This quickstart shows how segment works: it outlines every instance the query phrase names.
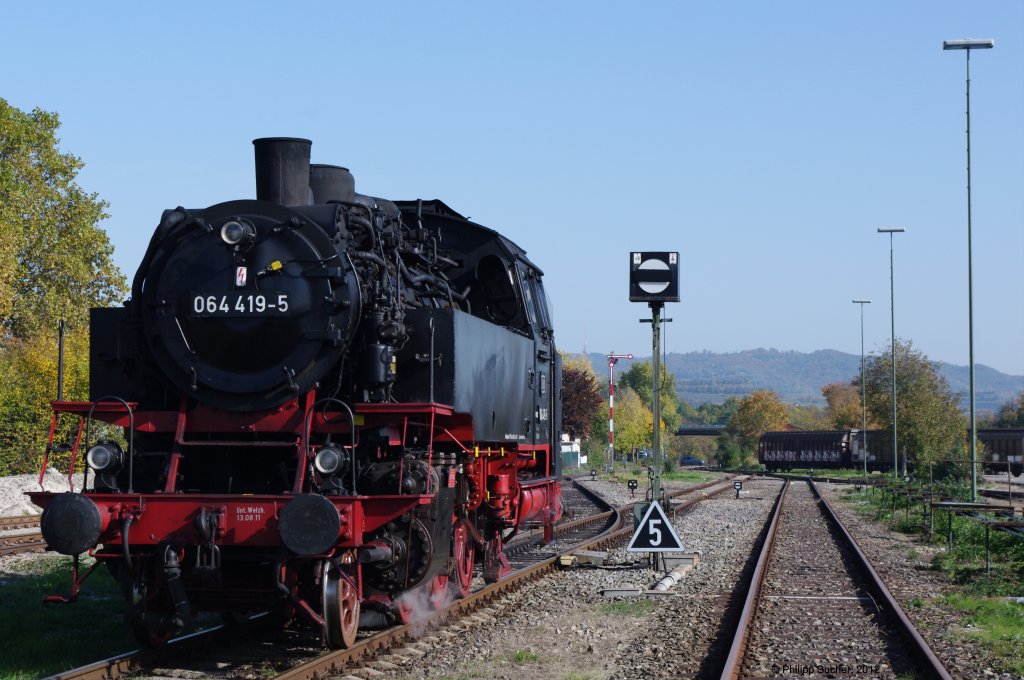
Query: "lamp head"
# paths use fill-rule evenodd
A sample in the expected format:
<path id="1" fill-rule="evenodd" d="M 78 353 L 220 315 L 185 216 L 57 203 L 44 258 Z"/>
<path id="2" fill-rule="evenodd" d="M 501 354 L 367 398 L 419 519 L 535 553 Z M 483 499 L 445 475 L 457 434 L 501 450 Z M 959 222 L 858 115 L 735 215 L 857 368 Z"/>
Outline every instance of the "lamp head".
<path id="1" fill-rule="evenodd" d="M 943 41 L 943 49 L 947 50 L 990 49 L 994 47 L 994 40 L 990 39 L 961 39 L 959 40 L 949 40 Z"/>

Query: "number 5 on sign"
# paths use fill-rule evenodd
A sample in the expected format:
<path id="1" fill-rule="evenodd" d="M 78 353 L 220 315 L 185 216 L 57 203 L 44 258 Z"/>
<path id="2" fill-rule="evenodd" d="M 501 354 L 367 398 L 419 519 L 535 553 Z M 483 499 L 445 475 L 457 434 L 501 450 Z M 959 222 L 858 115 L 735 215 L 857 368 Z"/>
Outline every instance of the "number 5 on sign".
<path id="1" fill-rule="evenodd" d="M 674 552 L 683 550 L 683 545 L 664 513 L 660 505 L 655 501 L 650 506 L 637 527 L 627 548 L 627 552 Z"/>
<path id="2" fill-rule="evenodd" d="M 650 537 L 650 544 L 655 547 L 660 546 L 661 542 L 661 531 L 656 527 L 660 524 L 662 524 L 662 520 L 658 519 L 651 519 L 648 523 L 648 530 Z"/>

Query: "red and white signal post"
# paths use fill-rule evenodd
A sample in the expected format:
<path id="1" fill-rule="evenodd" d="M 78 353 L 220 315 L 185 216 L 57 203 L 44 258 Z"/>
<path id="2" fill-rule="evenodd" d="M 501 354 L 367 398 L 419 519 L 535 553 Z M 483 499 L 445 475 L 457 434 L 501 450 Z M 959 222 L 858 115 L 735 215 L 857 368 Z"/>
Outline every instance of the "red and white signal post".
<path id="1" fill-rule="evenodd" d="M 619 354 L 611 353 L 606 355 L 609 363 L 609 453 L 610 461 L 613 466 L 615 461 L 614 446 L 614 378 L 614 370 L 615 366 L 620 359 L 633 359 L 633 354 Z"/>

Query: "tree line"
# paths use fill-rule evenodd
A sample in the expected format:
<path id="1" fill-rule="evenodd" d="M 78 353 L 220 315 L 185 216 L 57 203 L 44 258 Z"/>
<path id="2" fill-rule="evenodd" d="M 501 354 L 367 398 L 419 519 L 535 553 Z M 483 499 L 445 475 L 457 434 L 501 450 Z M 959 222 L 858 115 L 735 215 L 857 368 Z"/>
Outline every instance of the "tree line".
<path id="1" fill-rule="evenodd" d="M 100 223 L 107 218 L 108 203 L 77 185 L 76 179 L 84 164 L 79 158 L 60 149 L 58 114 L 37 109 L 25 113 L 0 97 L 0 367 L 5 379 L 0 382 L 0 476 L 37 470 L 51 419 L 50 401 L 57 395 L 57 322 L 66 321 L 65 400 L 88 399 L 88 309 L 119 304 L 128 293 L 126 279 L 112 261 L 113 247 Z M 827 407 L 783 404 L 776 392 L 760 390 L 716 404 L 691 405 L 677 397 L 674 377 L 662 365 L 660 377 L 662 441 L 670 458 L 690 454 L 731 466 L 753 462 L 760 434 L 790 425 L 803 429 L 845 429 L 858 426 L 861 421 L 861 377 L 822 387 Z M 896 341 L 899 448 L 914 462 L 923 463 L 962 455 L 965 426 L 958 399 L 932 362 L 906 342 Z M 608 443 L 607 387 L 583 357 L 564 357 L 564 429 L 600 464 Z M 617 454 L 631 456 L 652 446 L 653 424 L 651 405 L 654 381 L 651 363 L 634 363 L 616 386 L 615 422 Z M 891 428 L 891 382 L 892 351 L 870 356 L 865 371 L 869 428 Z M 997 427 L 1024 427 L 1024 392 L 979 423 Z M 725 434 L 717 438 L 671 436 L 683 422 L 725 425 Z M 58 439 L 63 439 L 71 423 L 58 422 Z"/>
<path id="2" fill-rule="evenodd" d="M 866 357 L 863 390 L 859 373 L 846 382 L 828 384 L 820 388 L 827 405 L 788 405 L 772 390 L 759 389 L 743 397 L 731 397 L 720 404 L 706 403 L 695 407 L 677 398 L 674 376 L 661 371 L 662 437 L 667 461 L 690 454 L 731 468 L 756 464 L 757 443 L 762 433 L 792 428 L 805 430 L 860 429 L 866 413 L 867 428 L 892 431 L 892 348 Z M 912 464 L 926 470 L 929 464 L 945 465 L 966 461 L 966 419 L 959 409 L 961 394 L 954 392 L 939 371 L 939 365 L 914 348 L 911 341 L 896 339 L 897 446 Z M 604 464 L 608 447 L 607 380 L 600 380 L 586 357 L 564 357 L 564 430 L 573 438 L 581 438 L 583 450 L 595 464 Z M 617 460 L 633 458 L 637 451 L 650 448 L 653 439 L 652 388 L 652 363 L 639 361 L 623 374 L 615 389 L 615 448 Z M 978 427 L 1024 427 L 1024 391 L 993 414 L 982 414 Z M 669 437 L 682 423 L 723 425 L 720 437 Z"/>

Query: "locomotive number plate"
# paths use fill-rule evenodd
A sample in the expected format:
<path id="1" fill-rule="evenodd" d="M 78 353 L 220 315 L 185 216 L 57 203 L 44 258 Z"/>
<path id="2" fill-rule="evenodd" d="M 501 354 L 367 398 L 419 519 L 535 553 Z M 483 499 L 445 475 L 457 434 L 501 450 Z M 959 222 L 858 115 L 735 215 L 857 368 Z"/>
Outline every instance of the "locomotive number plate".
<path id="1" fill-rule="evenodd" d="M 197 293 L 192 296 L 191 312 L 193 316 L 209 317 L 216 316 L 268 316 L 286 314 L 291 307 L 288 293 L 282 293 L 268 296 L 263 294 L 246 292 L 232 292 L 227 294 L 207 294 Z"/>

